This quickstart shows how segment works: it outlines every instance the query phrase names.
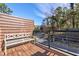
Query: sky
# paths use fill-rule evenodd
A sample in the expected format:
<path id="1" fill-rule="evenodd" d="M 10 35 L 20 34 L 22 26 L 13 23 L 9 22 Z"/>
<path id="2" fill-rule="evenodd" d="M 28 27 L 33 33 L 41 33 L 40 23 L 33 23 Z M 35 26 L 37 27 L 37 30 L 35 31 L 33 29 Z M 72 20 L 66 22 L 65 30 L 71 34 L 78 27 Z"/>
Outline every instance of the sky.
<path id="1" fill-rule="evenodd" d="M 34 21 L 35 25 L 41 25 L 43 20 L 47 15 L 43 14 L 45 13 L 51 15 L 50 10 L 52 7 L 54 9 L 58 7 L 58 6 L 65 7 L 69 6 L 69 4 L 57 3 L 51 3 L 53 4 L 49 3 L 41 3 L 43 4 L 39 3 L 40 4 L 36 3 L 37 4 L 33 3 L 9 3 L 5 4 L 11 9 L 12 9 L 13 13 L 12 14 L 13 16 L 17 16 L 21 18 L 29 19 Z"/>

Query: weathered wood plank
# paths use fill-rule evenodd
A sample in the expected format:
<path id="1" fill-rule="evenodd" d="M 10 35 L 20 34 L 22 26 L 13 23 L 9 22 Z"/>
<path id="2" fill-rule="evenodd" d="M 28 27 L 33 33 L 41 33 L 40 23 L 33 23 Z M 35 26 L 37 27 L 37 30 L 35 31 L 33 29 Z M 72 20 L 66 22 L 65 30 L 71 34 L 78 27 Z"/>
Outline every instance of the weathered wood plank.
<path id="1" fill-rule="evenodd" d="M 29 19 L 23 19 L 23 18 L 14 17 L 15 16 L 7 15 L 7 14 L 0 14 L 0 41 L 4 40 L 4 35 L 9 33 L 26 33 L 28 32 L 31 33 L 31 36 L 34 28 L 34 22 L 32 20 L 29 20 Z M 2 42 L 0 42 L 0 46 L 1 46 L 1 44 Z M 0 50 L 1 51 L 1 49 Z M 0 47 L 1 48 L 1 47 Z"/>
<path id="2" fill-rule="evenodd" d="M 41 56 L 39 55 L 43 56 L 41 55 L 52 56 L 61 56 L 62 55 L 63 57 L 63 54 L 57 52 L 52 50 L 47 49 L 46 47 L 44 48 L 42 48 L 43 46 L 40 47 L 36 45 L 29 42 L 30 43 L 25 43 L 25 44 L 14 47 L 8 49 L 7 52 L 7 56 L 30 56 L 34 55 L 32 56 L 36 55 Z M 3 55 L 3 53 L 0 53 L 0 55 Z M 38 54 L 39 53 L 41 54 Z"/>

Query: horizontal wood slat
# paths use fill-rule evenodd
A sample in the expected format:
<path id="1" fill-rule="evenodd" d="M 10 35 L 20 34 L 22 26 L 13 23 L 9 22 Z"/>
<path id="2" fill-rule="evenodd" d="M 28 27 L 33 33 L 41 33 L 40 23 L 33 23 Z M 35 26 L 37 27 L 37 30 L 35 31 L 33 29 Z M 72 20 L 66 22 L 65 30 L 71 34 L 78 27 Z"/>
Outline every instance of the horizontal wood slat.
<path id="1" fill-rule="evenodd" d="M 21 18 L 9 15 L 5 14 L 0 14 L 0 18 L 2 18 L 10 20 L 20 21 L 24 21 L 25 22 L 29 20 L 29 21 L 34 22 L 32 20 L 28 19 Z"/>
<path id="2" fill-rule="evenodd" d="M 34 22 L 32 20 L 29 20 L 29 19 L 18 18 L 18 17 L 11 16 L 6 14 L 0 14 L 0 41 L 2 41 L 4 39 L 4 35 L 9 33 L 26 33 L 29 32 L 30 34 L 32 34 L 32 32 L 34 30 Z M 1 44 L 0 45 L 1 46 Z M 1 43 L 1 42 L 0 43 Z"/>

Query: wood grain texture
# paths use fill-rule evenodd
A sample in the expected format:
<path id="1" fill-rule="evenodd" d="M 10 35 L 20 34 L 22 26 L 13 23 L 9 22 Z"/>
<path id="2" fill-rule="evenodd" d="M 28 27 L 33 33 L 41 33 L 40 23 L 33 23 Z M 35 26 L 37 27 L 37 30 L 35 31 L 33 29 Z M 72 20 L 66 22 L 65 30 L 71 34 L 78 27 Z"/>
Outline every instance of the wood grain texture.
<path id="1" fill-rule="evenodd" d="M 14 47 L 7 50 L 8 53 L 7 56 L 65 56 L 65 55 L 60 53 L 56 51 L 51 50 L 43 46 L 40 47 L 40 46 L 33 44 L 30 42 L 31 43 L 27 43 Z M 42 47 L 44 48 L 41 48 Z M 47 51 L 47 49 L 48 49 L 48 50 Z"/>
<path id="2" fill-rule="evenodd" d="M 12 16 L 10 15 L 4 14 L 0 14 L 0 47 L 3 39 L 4 41 L 4 35 L 10 33 L 25 33 L 29 32 L 30 34 L 31 36 L 34 29 L 34 22 L 32 20 L 26 19 L 21 18 Z M 1 47 L 0 49 L 1 51 Z"/>

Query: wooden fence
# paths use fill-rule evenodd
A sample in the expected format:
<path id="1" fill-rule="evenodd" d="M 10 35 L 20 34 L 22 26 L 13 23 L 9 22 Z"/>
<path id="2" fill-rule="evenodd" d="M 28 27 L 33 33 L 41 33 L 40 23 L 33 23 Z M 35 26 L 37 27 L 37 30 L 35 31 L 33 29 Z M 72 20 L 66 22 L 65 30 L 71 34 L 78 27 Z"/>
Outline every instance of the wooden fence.
<path id="1" fill-rule="evenodd" d="M 5 14 L 0 14 L 0 52 L 2 48 L 2 46 L 1 48 L 4 37 L 4 35 L 10 33 L 30 33 L 31 36 L 34 29 L 34 22 L 32 20 L 20 18 L 9 15 Z"/>

